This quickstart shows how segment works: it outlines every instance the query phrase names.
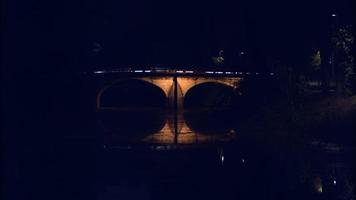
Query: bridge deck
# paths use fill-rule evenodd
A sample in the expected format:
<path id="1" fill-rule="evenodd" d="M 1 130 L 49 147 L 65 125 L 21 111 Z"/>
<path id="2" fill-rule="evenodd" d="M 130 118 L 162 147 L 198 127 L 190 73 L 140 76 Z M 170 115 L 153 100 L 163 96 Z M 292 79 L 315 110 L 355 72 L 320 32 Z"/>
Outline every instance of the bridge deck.
<path id="1" fill-rule="evenodd" d="M 113 70 L 103 70 L 95 71 L 92 73 L 97 74 L 116 74 L 129 75 L 148 76 L 152 76 L 150 75 L 157 76 L 225 76 L 223 77 L 229 76 L 233 77 L 252 76 L 252 75 L 259 76 L 272 76 L 276 75 L 272 72 L 267 73 L 251 72 L 236 71 L 228 70 L 187 70 L 165 69 L 115 69 Z"/>

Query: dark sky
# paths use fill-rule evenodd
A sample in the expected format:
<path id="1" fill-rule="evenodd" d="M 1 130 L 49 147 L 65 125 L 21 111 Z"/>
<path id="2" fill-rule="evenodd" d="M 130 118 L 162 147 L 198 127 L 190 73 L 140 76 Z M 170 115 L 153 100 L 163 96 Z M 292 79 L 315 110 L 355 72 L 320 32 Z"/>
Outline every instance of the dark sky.
<path id="1" fill-rule="evenodd" d="M 247 1 L 193 1 L 183 0 L 177 1 L 117 0 L 58 1 L 56 2 L 40 0 L 15 0 L 5 2 L 4 12 L 6 47 L 6 52 L 12 52 L 13 57 L 19 56 L 26 60 L 43 63 L 55 62 L 54 66 L 77 65 L 87 66 L 92 65 L 104 66 L 109 65 L 175 65 L 209 65 L 211 56 L 216 55 L 219 49 L 224 49 L 229 64 L 235 64 L 234 60 L 240 51 L 245 51 L 250 63 L 259 66 L 268 65 L 278 59 L 291 60 L 298 58 L 307 51 L 325 47 L 328 40 L 331 23 L 331 13 L 338 13 L 339 23 L 351 23 L 352 15 L 352 9 L 351 0 L 284 1 L 280 0 L 264 1 L 251 0 Z"/>

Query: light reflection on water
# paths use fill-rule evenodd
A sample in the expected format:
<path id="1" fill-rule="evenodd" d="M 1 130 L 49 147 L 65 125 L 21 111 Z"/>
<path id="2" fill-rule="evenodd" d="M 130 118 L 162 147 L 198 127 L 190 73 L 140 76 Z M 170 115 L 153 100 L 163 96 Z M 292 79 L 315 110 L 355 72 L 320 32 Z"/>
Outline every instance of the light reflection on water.
<path id="1" fill-rule="evenodd" d="M 183 111 L 178 112 L 154 111 L 148 114 L 146 118 L 139 119 L 134 123 L 125 121 L 125 116 L 130 115 L 125 112 L 121 113 L 116 111 L 115 121 L 105 119 L 105 115 L 109 115 L 113 113 L 100 113 L 104 116 L 101 121 L 104 132 L 104 137 L 107 137 L 106 142 L 112 146 L 116 146 L 112 141 L 116 141 L 120 144 L 125 143 L 134 143 L 164 145 L 187 145 L 208 144 L 228 142 L 233 141 L 236 137 L 236 132 L 231 124 L 219 124 L 219 122 L 214 122 L 218 126 L 207 132 L 200 129 L 200 127 L 209 126 L 209 122 L 205 120 L 207 113 L 212 116 L 211 112 L 193 112 L 194 116 L 198 115 L 202 120 L 187 122 L 186 117 L 192 115 L 192 112 L 188 111 L 183 112 Z M 145 123 L 147 118 L 155 119 L 154 123 L 149 124 Z M 130 127 L 130 126 L 137 131 L 131 132 Z M 137 126 L 143 126 L 143 129 L 137 129 Z M 140 115 L 140 112 L 134 114 Z M 195 130 L 191 127 L 198 128 Z"/>
<path id="2" fill-rule="evenodd" d="M 201 115 L 202 117 L 195 121 L 189 121 L 191 112 L 153 112 L 144 117 L 133 117 L 126 113 L 115 115 L 114 120 L 109 122 L 103 118 L 101 122 L 106 129 L 107 139 L 105 144 L 113 148 L 107 148 L 103 155 L 104 161 L 100 170 L 103 175 L 103 184 L 99 199 L 111 199 L 115 196 L 119 196 L 126 192 L 128 196 L 134 196 L 137 191 L 143 191 L 151 199 L 166 199 L 174 194 L 174 199 L 195 199 L 199 198 L 212 199 L 318 199 L 354 199 L 353 167 L 348 157 L 338 151 L 333 152 L 312 147 L 315 142 L 308 145 L 294 145 L 294 141 L 273 142 L 270 144 L 266 144 L 269 137 L 259 138 L 251 142 L 231 126 L 226 127 L 227 123 L 206 133 L 204 127 L 212 125 L 204 122 L 219 122 L 220 115 L 209 114 L 209 117 L 216 117 L 212 120 L 205 120 L 206 113 L 192 113 L 195 117 Z M 135 144 L 145 145 L 149 148 L 137 149 Z M 137 186 L 129 186 L 132 179 L 137 180 Z M 133 133 L 129 131 L 132 126 L 136 129 Z M 149 124 L 143 123 L 147 120 L 151 120 Z M 203 148 L 193 148 L 192 147 L 203 146 Z"/>
<path id="3" fill-rule="evenodd" d="M 170 127 L 168 121 L 161 130 L 157 132 L 144 137 L 141 141 L 145 143 L 166 144 L 199 144 L 219 142 L 225 142 L 232 141 L 236 136 L 235 131 L 231 129 L 228 133 L 211 134 L 207 134 L 195 132 L 190 129 L 184 121 L 179 121 L 179 128 L 177 132 L 173 131 L 171 125 Z"/>

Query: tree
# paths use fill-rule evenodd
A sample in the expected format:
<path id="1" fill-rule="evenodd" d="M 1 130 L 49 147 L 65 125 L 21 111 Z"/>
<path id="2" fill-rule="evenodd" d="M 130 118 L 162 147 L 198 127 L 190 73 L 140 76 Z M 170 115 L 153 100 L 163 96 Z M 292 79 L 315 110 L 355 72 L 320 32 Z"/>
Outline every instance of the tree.
<path id="1" fill-rule="evenodd" d="M 312 58 L 311 65 L 312 65 L 314 70 L 318 70 L 320 69 L 321 61 L 321 55 L 320 51 L 317 51 L 313 56 L 312 54 Z"/>
<path id="2" fill-rule="evenodd" d="M 217 57 L 212 57 L 212 59 L 213 63 L 217 66 L 221 66 L 223 65 L 225 60 L 224 57 L 224 52 L 225 51 L 221 50 L 220 49 L 219 54 Z"/>
<path id="3" fill-rule="evenodd" d="M 351 95 L 355 93 L 356 88 L 355 68 L 354 57 L 352 54 L 353 51 L 352 46 L 354 42 L 354 37 L 351 31 L 351 26 L 347 26 L 339 29 L 336 35 L 333 39 L 334 44 L 336 48 L 336 55 L 337 59 L 336 68 L 337 66 L 336 73 L 336 87 L 338 95 Z"/>

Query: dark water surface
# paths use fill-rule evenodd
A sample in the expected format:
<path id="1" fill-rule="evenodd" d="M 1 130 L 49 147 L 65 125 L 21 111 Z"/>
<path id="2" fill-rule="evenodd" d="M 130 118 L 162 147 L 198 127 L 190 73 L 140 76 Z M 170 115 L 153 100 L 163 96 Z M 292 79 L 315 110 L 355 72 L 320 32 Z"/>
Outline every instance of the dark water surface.
<path id="1" fill-rule="evenodd" d="M 120 110 L 112 111 L 104 110 L 97 113 L 97 129 L 101 146 L 97 152 L 96 175 L 92 181 L 93 193 L 98 200 L 112 199 L 274 199 L 354 199 L 353 164 L 353 149 L 335 144 L 329 144 L 316 140 L 296 138 L 287 133 L 265 133 L 261 134 L 240 132 L 230 119 L 231 115 L 222 110 L 213 112 L 212 111 L 194 110 L 177 112 L 149 109 L 147 110 Z"/>
<path id="2" fill-rule="evenodd" d="M 17 144 L 6 159 L 11 162 L 4 177 L 16 177 L 5 186 L 5 199 L 80 199 L 111 200 L 140 199 L 268 199 L 272 200 L 297 199 L 355 199 L 354 149 L 348 146 L 323 142 L 322 140 L 301 138 L 289 133 L 265 132 L 261 133 L 241 131 L 232 119 L 234 115 L 224 110 L 213 111 L 201 110 L 191 110 L 178 112 L 153 109 L 139 110 L 103 110 L 96 112 L 96 118 L 91 123 L 83 124 L 87 132 L 80 130 L 71 130 L 77 134 L 63 136 L 63 124 L 58 125 L 58 138 L 49 131 L 34 139 L 29 134 Z M 68 116 L 74 124 L 76 120 L 75 116 Z"/>

